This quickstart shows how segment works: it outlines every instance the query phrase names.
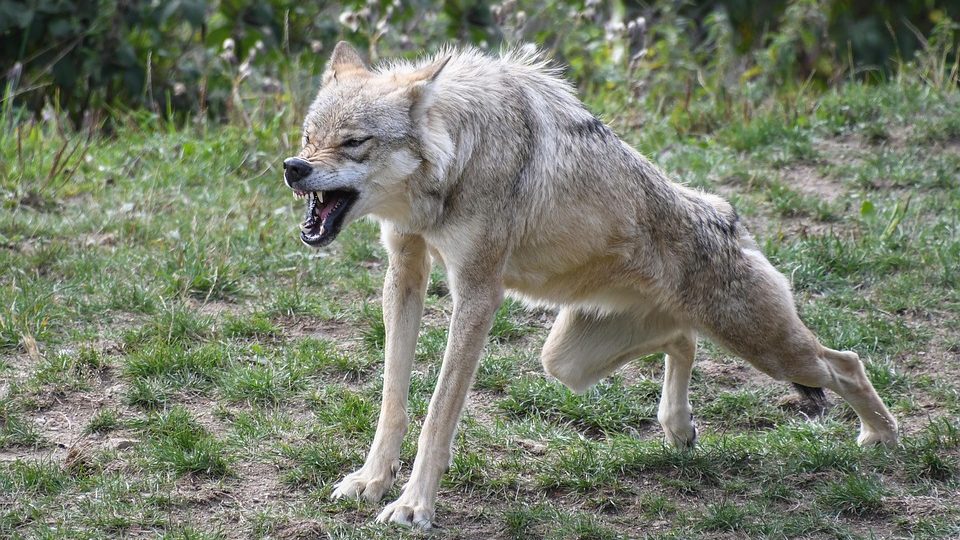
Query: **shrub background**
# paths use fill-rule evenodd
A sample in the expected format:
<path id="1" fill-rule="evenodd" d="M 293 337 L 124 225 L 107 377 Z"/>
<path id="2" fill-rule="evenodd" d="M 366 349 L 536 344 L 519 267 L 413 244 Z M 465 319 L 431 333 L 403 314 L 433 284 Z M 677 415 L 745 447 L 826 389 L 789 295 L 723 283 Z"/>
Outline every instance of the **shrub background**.
<path id="1" fill-rule="evenodd" d="M 654 99 L 681 96 L 716 86 L 722 93 L 757 82 L 768 85 L 829 84 L 846 75 L 877 78 L 889 74 L 897 62 L 909 60 L 938 25 L 945 34 L 960 13 L 960 3 L 923 0 L 856 0 L 585 2 L 509 1 L 496 3 L 481 0 L 326 2 L 227 0 L 222 1 L 176 0 L 161 2 L 142 0 L 0 0 L 0 66 L 4 66 L 6 83 L 18 105 L 36 116 L 46 107 L 62 108 L 75 125 L 95 125 L 122 110 L 141 108 L 170 117 L 249 118 L 250 103 L 268 103 L 273 111 L 301 111 L 332 44 L 342 37 L 367 48 L 370 57 L 408 55 L 451 41 L 495 48 L 504 43 L 532 42 L 543 46 L 569 69 L 569 74 L 584 90 L 596 85 L 632 83 L 635 91 L 647 79 L 668 87 L 649 94 Z"/>

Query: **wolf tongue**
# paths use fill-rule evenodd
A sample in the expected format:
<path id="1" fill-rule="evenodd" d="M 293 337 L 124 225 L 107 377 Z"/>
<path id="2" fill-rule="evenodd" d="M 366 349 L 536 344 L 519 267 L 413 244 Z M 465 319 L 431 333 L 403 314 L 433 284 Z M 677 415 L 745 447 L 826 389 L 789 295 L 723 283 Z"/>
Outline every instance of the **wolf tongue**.
<path id="1" fill-rule="evenodd" d="M 323 203 L 323 205 L 320 211 L 320 218 L 321 222 L 325 221 L 332 212 L 336 207 L 339 202 L 340 198 L 332 194 L 328 194 L 327 201 Z"/>

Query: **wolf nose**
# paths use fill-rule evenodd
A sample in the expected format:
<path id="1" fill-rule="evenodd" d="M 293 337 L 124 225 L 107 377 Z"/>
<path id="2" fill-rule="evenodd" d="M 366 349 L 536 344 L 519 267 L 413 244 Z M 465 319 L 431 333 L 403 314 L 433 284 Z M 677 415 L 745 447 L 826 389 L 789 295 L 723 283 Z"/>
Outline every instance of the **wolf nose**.
<path id="1" fill-rule="evenodd" d="M 283 166 L 285 171 L 284 176 L 288 183 L 296 182 L 301 180 L 308 176 L 312 171 L 312 167 L 308 161 L 295 157 L 284 159 Z"/>

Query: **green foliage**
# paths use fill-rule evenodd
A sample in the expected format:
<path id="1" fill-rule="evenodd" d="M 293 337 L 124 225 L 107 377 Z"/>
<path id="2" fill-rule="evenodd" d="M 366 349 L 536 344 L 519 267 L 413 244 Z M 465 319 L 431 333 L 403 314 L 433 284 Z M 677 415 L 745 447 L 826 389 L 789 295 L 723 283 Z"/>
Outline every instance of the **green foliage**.
<path id="1" fill-rule="evenodd" d="M 127 375 L 135 379 L 152 378 L 159 378 L 169 381 L 179 387 L 206 386 L 218 376 L 226 361 L 226 355 L 218 345 L 209 345 L 188 351 L 178 346 L 170 346 L 160 343 L 153 343 L 145 348 L 134 353 L 124 360 L 124 370 Z"/>
<path id="2" fill-rule="evenodd" d="M 297 343 L 293 348 L 287 351 L 287 357 L 290 368 L 308 375 L 319 374 L 340 374 L 351 380 L 355 380 L 367 373 L 371 365 L 371 361 L 368 355 L 348 354 L 341 353 L 332 341 L 306 338 Z"/>
<path id="3" fill-rule="evenodd" d="M 490 333 L 491 339 L 501 341 L 508 341 L 516 339 L 528 333 L 531 329 L 519 320 L 524 312 L 524 308 L 521 302 L 507 298 L 498 309 L 495 316 Z"/>
<path id="4" fill-rule="evenodd" d="M 127 346 L 132 348 L 143 347 L 152 343 L 177 346 L 191 343 L 206 336 L 211 332 L 212 320 L 208 317 L 196 314 L 183 306 L 171 306 L 170 308 L 154 317 L 139 329 L 127 332 L 125 336 L 125 342 Z"/>
<path id="5" fill-rule="evenodd" d="M 362 460 L 362 456 L 353 445 L 347 445 L 333 438 L 326 437 L 314 443 L 297 446 L 284 445 L 280 448 L 281 454 L 292 464 L 284 471 L 283 478 L 284 482 L 296 486 L 322 486 L 331 483 L 350 467 L 359 465 Z"/>
<path id="6" fill-rule="evenodd" d="M 22 491 L 34 496 L 55 494 L 63 490 L 70 482 L 71 478 L 62 471 L 59 465 L 51 461 L 45 461 L 29 462 L 17 460 L 3 466 L 0 470 L 0 488 L 8 493 L 13 490 Z"/>
<path id="7" fill-rule="evenodd" d="M 481 389 L 501 392 L 508 388 L 518 374 L 518 368 L 517 364 L 521 361 L 519 358 L 511 356 L 489 356 L 482 359 L 475 380 L 474 387 Z"/>
<path id="8" fill-rule="evenodd" d="M 336 387 L 328 388 L 313 399 L 313 406 L 318 418 L 330 433 L 349 438 L 362 436 L 361 440 L 372 440 L 373 430 L 376 424 L 377 405 L 368 398 L 360 394 Z"/>
<path id="9" fill-rule="evenodd" d="M 32 280 L 14 280 L 0 290 L 0 351 L 24 345 L 23 340 L 46 339 L 49 323 L 58 316 L 55 307 L 54 292 L 45 289 L 42 284 Z"/>
<path id="10" fill-rule="evenodd" d="M 126 403 L 146 409 L 159 409 L 163 407 L 170 401 L 172 392 L 168 382 L 163 380 L 152 378 L 137 378 L 132 381 L 126 395 Z"/>
<path id="11" fill-rule="evenodd" d="M 30 3 L 0 1 L 0 65 L 14 66 L 6 77 L 17 103 L 35 112 L 57 105 L 79 125 L 102 113 L 140 108 L 165 116 L 208 115 L 251 123 L 252 114 L 291 115 L 299 121 L 327 55 L 338 38 L 350 38 L 374 60 L 451 41 L 495 47 L 503 43 L 535 42 L 568 67 L 570 76 L 591 92 L 637 81 L 677 128 L 696 131 L 711 130 L 739 113 L 733 104 L 745 97 L 752 106 L 771 88 L 789 88 L 798 93 L 811 81 L 822 87 L 851 71 L 856 74 L 883 72 L 891 67 L 891 59 L 910 62 L 916 50 L 953 50 L 958 9 L 919 1 L 874 3 L 871 10 L 854 10 L 845 2 L 834 0 L 780 0 L 762 3 L 723 2 L 583 3 L 562 3 L 528 0 L 517 2 L 374 2 L 300 3 L 288 0 L 216 2 L 177 0 L 166 2 L 93 0 Z M 956 79 L 956 67 L 939 54 L 920 54 L 910 63 L 940 87 Z M 707 97 L 712 106 L 691 108 L 692 97 Z M 370 254 L 362 249 L 352 256 L 361 260 Z"/>
<path id="12" fill-rule="evenodd" d="M 718 503 L 708 505 L 707 513 L 699 524 L 701 529 L 711 531 L 732 531 L 742 529 L 746 518 L 746 512 L 735 504 L 725 500 Z"/>
<path id="13" fill-rule="evenodd" d="M 739 427 L 750 429 L 769 427 L 785 420 L 787 415 L 775 406 L 775 399 L 770 394 L 766 395 L 755 392 L 726 392 L 715 396 L 705 402 L 704 406 L 698 410 L 698 417 L 708 421 L 715 426 L 735 425 Z"/>
<path id="14" fill-rule="evenodd" d="M 386 337 L 385 323 L 383 317 L 382 307 L 378 304 L 364 304 L 361 311 L 361 322 L 364 326 L 362 332 L 364 343 L 370 351 L 380 351 L 384 349 Z"/>
<path id="15" fill-rule="evenodd" d="M 276 404 L 293 394 L 303 389 L 305 384 L 302 373 L 286 369 L 274 362 L 238 365 L 223 374 L 221 381 L 222 394 L 228 399 L 234 401 L 246 401 L 265 404 Z"/>

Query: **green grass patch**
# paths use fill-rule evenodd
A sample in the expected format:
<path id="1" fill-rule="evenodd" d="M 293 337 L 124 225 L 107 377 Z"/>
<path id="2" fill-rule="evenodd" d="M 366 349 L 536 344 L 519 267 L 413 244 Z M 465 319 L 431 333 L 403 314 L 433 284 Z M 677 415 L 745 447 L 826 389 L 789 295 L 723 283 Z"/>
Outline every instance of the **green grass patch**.
<path id="1" fill-rule="evenodd" d="M 851 473 L 841 480 L 835 481 L 821 488 L 818 498 L 819 503 L 829 510 L 842 513 L 856 515 L 875 514 L 881 512 L 883 508 L 883 497 L 886 491 L 882 483 L 874 477 L 860 473 Z"/>
<path id="2" fill-rule="evenodd" d="M 125 375 L 135 381 L 145 379 L 160 379 L 176 387 L 199 388 L 209 387 L 214 380 L 218 379 L 223 368 L 228 360 L 225 350 L 217 344 L 210 344 L 187 350 L 178 344 L 170 345 L 160 341 L 149 344 L 124 359 L 123 367 Z"/>
<path id="3" fill-rule="evenodd" d="M 41 438 L 34 425 L 29 420 L 25 419 L 17 403 L 9 397 L 0 397 L 0 448 L 5 448 L 17 446 L 26 447 L 40 444 Z"/>
<path id="4" fill-rule="evenodd" d="M 187 345 L 207 337 L 212 334 L 213 321 L 210 317 L 199 315 L 186 307 L 175 305 L 159 313 L 138 329 L 127 332 L 124 337 L 125 344 L 128 348 L 135 349 L 152 342 L 170 345 Z"/>
<path id="5" fill-rule="evenodd" d="M 146 459 L 149 466 L 171 471 L 178 475 L 190 474 L 199 476 L 224 477 L 230 473 L 230 458 L 226 451 L 223 443 L 213 436 L 193 418 L 187 410 L 181 407 L 176 407 L 167 412 L 151 414 L 144 420 L 135 424 L 142 433 L 149 438 L 150 444 L 146 452 Z"/>
<path id="6" fill-rule="evenodd" d="M 51 461 L 28 461 L 16 460 L 0 466 L 0 489 L 7 493 L 17 492 L 29 496 L 45 496 L 54 495 L 66 489 L 72 482 L 71 477 L 57 464 Z"/>
<path id="7" fill-rule="evenodd" d="M 363 456 L 358 450 L 350 445 L 345 445 L 340 441 L 330 437 L 324 437 L 320 440 L 299 446 L 284 445 L 280 447 L 280 454 L 284 460 L 282 481 L 290 485 L 300 487 L 326 487 L 341 479 L 343 475 L 358 467 L 362 464 Z"/>
<path id="8" fill-rule="evenodd" d="M 537 416 L 561 423 L 567 423 L 578 428 L 596 432 L 622 432 L 629 429 L 636 429 L 651 422 L 655 417 L 656 406 L 660 391 L 660 384 L 651 380 L 644 380 L 628 385 L 616 377 L 602 382 L 582 395 L 577 395 L 556 381 L 549 381 L 540 376 L 524 376 L 514 381 L 507 389 L 507 397 L 498 404 L 502 410 L 515 417 Z"/>
<path id="9" fill-rule="evenodd" d="M 229 316 L 223 326 L 223 334 L 228 338 L 258 339 L 271 338 L 279 335 L 280 330 L 264 313 L 255 313 L 248 316 Z"/>
<path id="10" fill-rule="evenodd" d="M 104 409 L 97 412 L 90 420 L 84 429 L 85 433 L 97 433 L 102 434 L 111 432 L 121 427 L 123 424 L 118 413 L 114 410 L 110 409 Z"/>

